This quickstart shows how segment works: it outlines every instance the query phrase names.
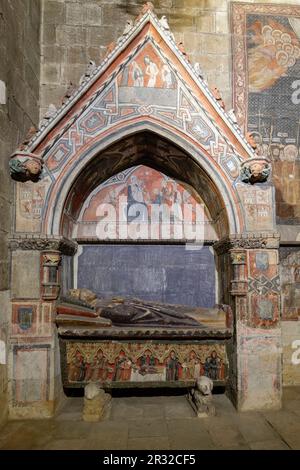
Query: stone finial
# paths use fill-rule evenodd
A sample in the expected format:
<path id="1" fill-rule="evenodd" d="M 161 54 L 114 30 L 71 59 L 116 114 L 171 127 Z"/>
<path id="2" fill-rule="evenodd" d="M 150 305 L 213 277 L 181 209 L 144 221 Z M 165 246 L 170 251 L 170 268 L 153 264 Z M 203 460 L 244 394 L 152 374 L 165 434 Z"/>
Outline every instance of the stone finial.
<path id="1" fill-rule="evenodd" d="M 216 100 L 225 111 L 225 104 L 220 93 L 219 89 L 216 86 L 211 89 L 213 95 Z"/>
<path id="2" fill-rule="evenodd" d="M 152 2 L 146 2 L 142 7 L 141 11 L 140 12 L 135 21 L 136 23 L 148 12 L 152 12 L 154 10 L 154 6 Z"/>
<path id="3" fill-rule="evenodd" d="M 34 154 L 27 152 L 17 150 L 11 157 L 9 162 L 10 174 L 13 180 L 24 182 L 30 180 L 34 182 L 38 181 L 40 174 L 42 170 L 42 159 L 38 156 Z"/>
<path id="4" fill-rule="evenodd" d="M 133 21 L 130 19 L 129 18 L 126 22 L 123 32 L 122 36 L 127 36 L 133 27 Z"/>
<path id="5" fill-rule="evenodd" d="M 84 74 L 81 76 L 79 84 L 81 85 L 82 84 L 91 77 L 91 76 L 95 70 L 96 69 L 96 65 L 95 61 L 91 60 L 90 60 L 86 70 Z"/>
<path id="6" fill-rule="evenodd" d="M 177 46 L 179 50 L 185 58 L 189 61 L 189 58 L 185 50 L 183 42 L 179 42 L 177 45 Z"/>
<path id="7" fill-rule="evenodd" d="M 199 63 L 200 62 L 196 62 L 194 65 L 194 70 L 198 77 L 199 76 L 202 80 L 204 76 L 203 73 L 203 72 Z"/>
<path id="8" fill-rule="evenodd" d="M 230 109 L 227 113 L 231 120 L 234 124 L 238 124 L 234 109 Z"/>
<path id="9" fill-rule="evenodd" d="M 41 128 L 47 125 L 50 119 L 56 114 L 57 110 L 56 106 L 54 104 L 50 104 L 47 111 L 42 119 L 39 124 L 39 128 Z"/>
<path id="10" fill-rule="evenodd" d="M 130 19 L 129 18 L 126 22 L 122 35 L 119 37 L 117 43 L 119 44 L 130 32 L 133 27 L 133 21 Z"/>
<path id="11" fill-rule="evenodd" d="M 67 89 L 64 97 L 62 101 L 62 104 L 65 104 L 70 97 L 72 96 L 76 89 L 76 85 L 72 82 L 70 80 L 70 82 Z"/>
<path id="12" fill-rule="evenodd" d="M 266 182 L 271 172 L 271 167 L 270 163 L 267 159 L 261 158 L 252 158 L 242 163 L 241 168 L 241 178 L 242 182 L 251 184 L 260 183 Z"/>
<path id="13" fill-rule="evenodd" d="M 170 29 L 170 27 L 168 23 L 167 17 L 164 15 L 160 18 L 159 22 L 161 26 L 168 36 L 174 41 L 175 41 L 175 38 L 173 34 Z"/>
<path id="14" fill-rule="evenodd" d="M 115 42 L 111 42 L 111 44 L 110 42 L 106 48 L 106 51 L 104 57 L 105 58 L 115 49 L 116 45 L 116 43 Z"/>

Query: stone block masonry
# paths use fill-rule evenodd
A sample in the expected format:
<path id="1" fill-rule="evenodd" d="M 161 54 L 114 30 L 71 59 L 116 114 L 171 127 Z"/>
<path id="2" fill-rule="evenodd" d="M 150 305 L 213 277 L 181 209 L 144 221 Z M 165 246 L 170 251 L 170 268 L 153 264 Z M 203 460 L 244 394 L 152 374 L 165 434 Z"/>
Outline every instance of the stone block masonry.
<path id="1" fill-rule="evenodd" d="M 7 417 L 7 355 L 9 348 L 9 324 L 11 319 L 10 308 L 10 258 L 7 243 L 7 238 L 11 228 L 11 207 L 13 190 L 8 168 L 8 160 L 11 153 L 26 134 L 30 126 L 38 124 L 39 116 L 40 49 L 39 39 L 40 34 L 41 0 L 12 1 L 0 0 L 0 307 L 0 335 L 1 353 L 0 376 L 0 427 Z"/>

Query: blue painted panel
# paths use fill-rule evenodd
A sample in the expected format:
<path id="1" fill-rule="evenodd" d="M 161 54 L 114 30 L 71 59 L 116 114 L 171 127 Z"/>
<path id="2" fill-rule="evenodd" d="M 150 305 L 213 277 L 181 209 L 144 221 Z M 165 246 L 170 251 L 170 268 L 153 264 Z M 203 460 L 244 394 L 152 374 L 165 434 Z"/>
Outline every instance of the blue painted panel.
<path id="1" fill-rule="evenodd" d="M 186 250 L 185 245 L 84 245 L 82 254 L 78 257 L 78 288 L 90 288 L 102 297 L 118 296 L 133 296 L 146 300 L 154 300 L 169 303 L 197 306 L 212 307 L 215 303 L 215 270 L 214 257 L 207 246 L 199 250 Z"/>

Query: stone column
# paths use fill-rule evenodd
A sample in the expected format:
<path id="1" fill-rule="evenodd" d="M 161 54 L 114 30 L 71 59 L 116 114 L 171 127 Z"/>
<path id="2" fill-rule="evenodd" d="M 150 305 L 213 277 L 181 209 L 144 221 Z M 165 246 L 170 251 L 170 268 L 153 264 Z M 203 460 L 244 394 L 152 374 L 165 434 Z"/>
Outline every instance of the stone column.
<path id="1" fill-rule="evenodd" d="M 60 288 L 60 266 L 61 254 L 74 254 L 76 250 L 76 244 L 60 237 L 52 239 L 39 237 L 34 234 L 18 236 L 14 236 L 10 242 L 12 253 L 12 303 L 11 344 L 9 356 L 10 393 L 9 406 L 10 419 L 27 418 L 41 418 L 53 416 L 55 409 L 61 398 L 62 392 L 58 341 L 55 320 L 56 311 L 55 307 Z"/>
<path id="2" fill-rule="evenodd" d="M 281 408 L 281 358 L 282 354 L 281 343 L 280 316 L 280 287 L 278 267 L 278 256 L 279 236 L 274 233 L 261 233 L 232 237 L 219 243 L 216 248 L 218 252 L 226 250 L 230 252 L 232 278 L 231 283 L 231 297 L 234 308 L 235 322 L 233 346 L 231 353 L 229 392 L 238 410 L 271 409 Z"/>

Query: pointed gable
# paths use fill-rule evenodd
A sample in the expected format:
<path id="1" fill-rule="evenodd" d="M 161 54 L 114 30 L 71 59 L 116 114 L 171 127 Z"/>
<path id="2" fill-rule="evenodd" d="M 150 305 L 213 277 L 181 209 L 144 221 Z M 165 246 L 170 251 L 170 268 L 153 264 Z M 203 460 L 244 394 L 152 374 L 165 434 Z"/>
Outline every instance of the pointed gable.
<path id="1" fill-rule="evenodd" d="M 165 22 L 160 22 L 153 12 L 147 11 L 127 33 L 119 39 L 116 45 L 99 66 L 94 69 L 90 76 L 85 78 L 78 89 L 67 99 L 61 109 L 48 121 L 48 125 L 41 128 L 28 145 L 27 150 L 42 156 L 47 170 L 53 172 L 60 171 L 66 162 L 80 153 L 80 149 L 117 125 L 145 119 L 179 131 L 198 144 L 210 157 L 219 162 L 225 162 L 227 174 L 235 179 L 239 162 L 253 156 L 253 151 L 236 124 L 231 120 L 210 91 L 207 85 L 191 65 L 183 49 L 175 44 L 173 36 L 165 26 Z"/>

